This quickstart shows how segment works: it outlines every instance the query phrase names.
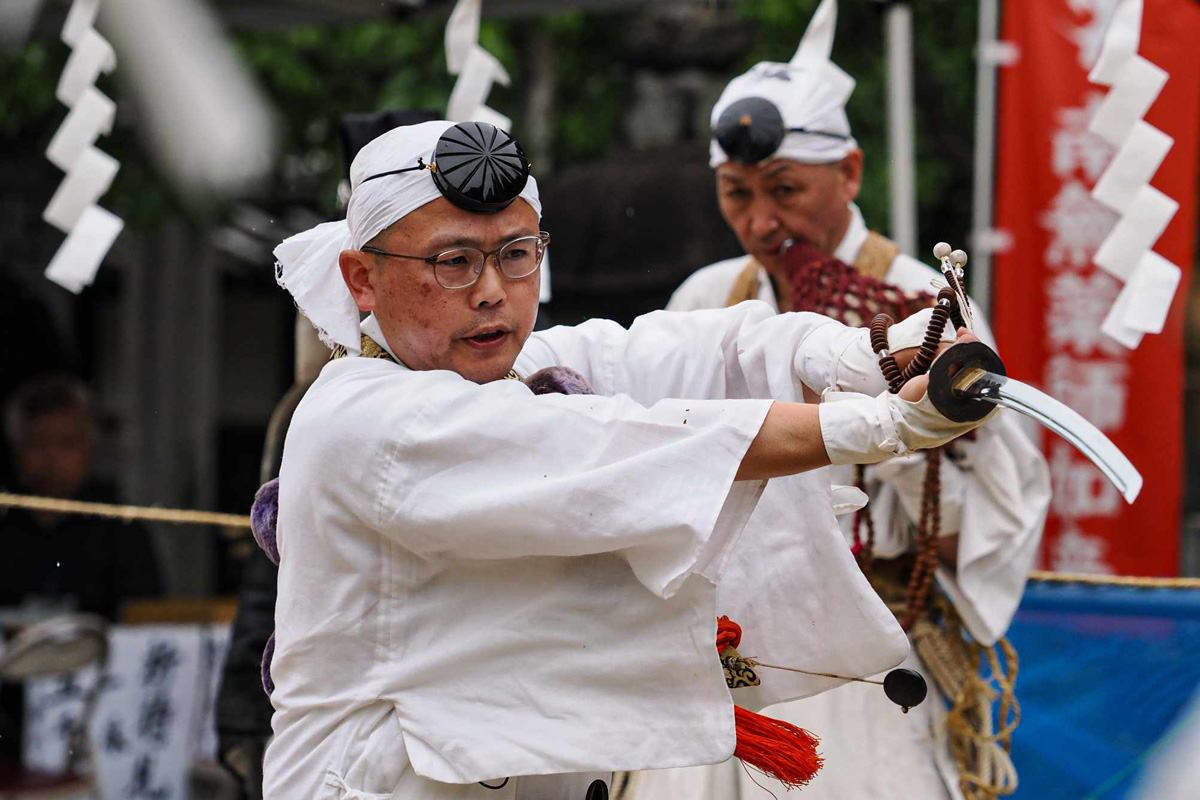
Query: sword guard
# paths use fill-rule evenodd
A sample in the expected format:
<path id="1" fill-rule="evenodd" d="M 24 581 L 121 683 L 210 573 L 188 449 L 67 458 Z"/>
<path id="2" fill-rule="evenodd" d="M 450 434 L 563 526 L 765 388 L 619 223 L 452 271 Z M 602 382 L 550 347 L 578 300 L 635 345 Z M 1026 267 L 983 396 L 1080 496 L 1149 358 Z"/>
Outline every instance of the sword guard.
<path id="1" fill-rule="evenodd" d="M 954 345 L 941 354 L 934 362 L 929 372 L 928 395 L 936 410 L 949 420 L 960 423 L 974 422 L 984 418 L 995 408 L 994 404 L 982 400 L 965 397 L 955 387 L 955 379 L 961 371 L 975 368 L 1003 376 L 1007 374 L 1004 364 L 996 352 L 981 342 L 969 342 Z"/>

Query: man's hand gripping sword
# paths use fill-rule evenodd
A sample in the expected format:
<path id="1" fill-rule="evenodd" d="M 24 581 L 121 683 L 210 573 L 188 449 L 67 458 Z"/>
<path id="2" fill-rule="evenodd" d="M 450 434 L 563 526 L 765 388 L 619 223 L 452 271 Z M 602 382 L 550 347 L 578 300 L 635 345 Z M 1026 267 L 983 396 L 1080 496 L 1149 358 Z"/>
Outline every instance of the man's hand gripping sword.
<path id="1" fill-rule="evenodd" d="M 929 399 L 942 415 L 956 423 L 980 420 L 997 406 L 1009 409 L 1031 418 L 1058 434 L 1090 459 L 1132 505 L 1143 485 L 1142 476 L 1123 453 L 1097 428 L 1069 407 L 1031 386 L 1007 377 L 1004 364 L 994 350 L 980 341 L 953 345 L 938 356 L 935 349 L 927 353 L 925 346 L 904 372 L 904 381 L 929 369 Z M 963 288 L 962 278 L 967 256 L 962 250 L 951 250 L 947 243 L 939 243 L 933 250 L 939 259 L 948 285 L 938 295 L 937 305 L 959 327 L 971 328 L 970 303 Z M 879 325 L 885 331 L 890 320 L 877 317 L 872 329 Z M 881 364 L 890 383 L 893 379 L 881 358 Z M 936 310 L 931 330 L 940 316 Z"/>

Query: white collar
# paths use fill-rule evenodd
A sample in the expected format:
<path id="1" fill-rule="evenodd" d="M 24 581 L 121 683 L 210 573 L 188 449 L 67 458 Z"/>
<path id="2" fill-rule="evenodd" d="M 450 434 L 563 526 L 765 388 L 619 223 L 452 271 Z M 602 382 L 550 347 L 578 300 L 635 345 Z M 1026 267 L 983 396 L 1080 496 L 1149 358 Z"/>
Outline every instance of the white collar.
<path id="1" fill-rule="evenodd" d="M 851 219 L 847 229 L 841 241 L 834 251 L 832 256 L 849 265 L 853 265 L 866 241 L 869 232 L 859 208 L 854 203 L 850 203 Z"/>
<path id="2" fill-rule="evenodd" d="M 388 352 L 398 365 L 408 369 L 396 355 L 382 330 L 381 326 L 373 312 L 360 322 L 360 331 L 371 338 Z"/>

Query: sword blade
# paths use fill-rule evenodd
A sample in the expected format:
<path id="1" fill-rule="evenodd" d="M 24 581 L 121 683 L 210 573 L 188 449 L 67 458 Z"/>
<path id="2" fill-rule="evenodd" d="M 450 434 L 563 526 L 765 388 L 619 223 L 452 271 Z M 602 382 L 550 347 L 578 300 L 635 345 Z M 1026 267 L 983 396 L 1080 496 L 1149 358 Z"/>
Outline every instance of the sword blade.
<path id="1" fill-rule="evenodd" d="M 1101 431 L 1071 408 L 1027 384 L 980 369 L 966 369 L 954 380 L 954 392 L 959 396 L 986 401 L 1028 416 L 1053 431 L 1086 455 L 1116 487 L 1131 505 L 1143 487 L 1142 476 L 1123 453 Z"/>

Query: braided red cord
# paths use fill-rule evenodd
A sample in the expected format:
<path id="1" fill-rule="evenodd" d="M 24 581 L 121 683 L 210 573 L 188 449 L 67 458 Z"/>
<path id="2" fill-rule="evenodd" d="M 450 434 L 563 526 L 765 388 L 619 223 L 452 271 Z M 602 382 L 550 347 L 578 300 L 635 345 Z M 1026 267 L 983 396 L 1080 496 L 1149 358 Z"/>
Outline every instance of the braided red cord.
<path id="1" fill-rule="evenodd" d="M 873 519 L 868 509 L 864 506 L 855 512 L 853 527 L 854 542 L 851 550 L 865 576 L 869 574 L 873 563 L 876 534 Z M 866 489 L 865 466 L 860 464 L 855 467 L 856 487 L 865 494 Z M 866 533 L 865 540 L 861 535 L 861 530 L 865 527 Z"/>
<path id="2" fill-rule="evenodd" d="M 716 646 L 719 654 L 729 647 L 736 648 L 740 643 L 742 632 L 740 625 L 732 620 L 727 616 L 718 617 L 717 626 Z"/>

